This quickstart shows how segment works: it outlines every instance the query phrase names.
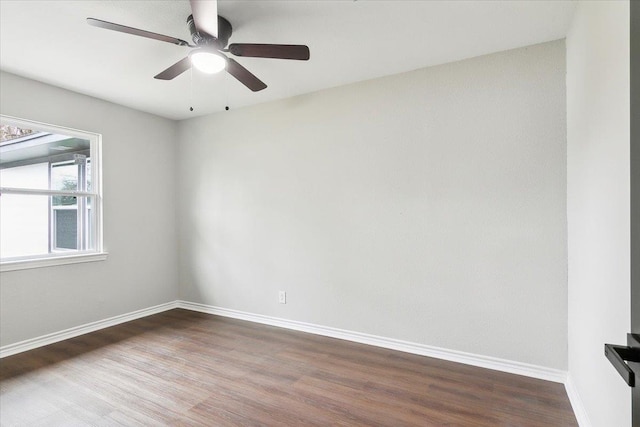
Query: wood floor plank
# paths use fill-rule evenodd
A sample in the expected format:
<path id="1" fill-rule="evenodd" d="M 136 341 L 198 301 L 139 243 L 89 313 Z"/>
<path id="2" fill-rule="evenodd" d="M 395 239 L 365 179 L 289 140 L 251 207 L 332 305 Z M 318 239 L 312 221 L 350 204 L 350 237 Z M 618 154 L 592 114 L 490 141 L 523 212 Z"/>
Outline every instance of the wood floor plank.
<path id="1" fill-rule="evenodd" d="M 554 383 L 335 339 L 184 310 L 176 309 L 88 334 L 0 360 L 0 426 L 68 425 L 73 426 L 328 426 L 577 426 L 563 385 Z"/>

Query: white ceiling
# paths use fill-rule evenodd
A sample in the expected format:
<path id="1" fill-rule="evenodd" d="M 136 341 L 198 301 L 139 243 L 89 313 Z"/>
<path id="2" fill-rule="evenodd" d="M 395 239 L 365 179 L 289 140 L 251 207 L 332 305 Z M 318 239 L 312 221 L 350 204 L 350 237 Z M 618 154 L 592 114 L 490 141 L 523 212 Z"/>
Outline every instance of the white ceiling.
<path id="1" fill-rule="evenodd" d="M 310 61 L 297 61 L 251 58 L 235 58 L 269 86 L 254 94 L 226 73 L 210 76 L 188 71 L 171 81 L 158 81 L 152 77 L 189 53 L 188 48 L 89 26 L 84 19 L 91 17 L 192 41 L 185 22 L 190 12 L 189 1 L 66 1 L 62 0 L 32 1 L 0 0 L 0 69 L 13 73 L 172 119 L 183 119 L 222 110 L 226 105 L 235 108 L 293 96 L 332 87 L 565 37 L 575 5 L 574 1 L 448 1 L 316 0 L 312 1 L 222 0 L 218 1 L 218 13 L 230 21 L 234 29 L 229 43 L 275 43 L 308 45 L 311 53 Z"/>

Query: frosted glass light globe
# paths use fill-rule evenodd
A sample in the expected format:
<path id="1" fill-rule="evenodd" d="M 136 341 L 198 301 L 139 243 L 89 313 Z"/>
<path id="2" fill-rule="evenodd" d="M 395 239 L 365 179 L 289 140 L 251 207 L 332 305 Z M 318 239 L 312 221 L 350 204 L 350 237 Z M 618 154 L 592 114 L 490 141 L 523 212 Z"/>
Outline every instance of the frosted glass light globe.
<path id="1" fill-rule="evenodd" d="M 203 50 L 196 51 L 193 51 L 190 55 L 190 59 L 193 66 L 204 73 L 211 74 L 217 73 L 223 70 L 226 66 L 226 59 L 221 55 L 214 52 Z"/>

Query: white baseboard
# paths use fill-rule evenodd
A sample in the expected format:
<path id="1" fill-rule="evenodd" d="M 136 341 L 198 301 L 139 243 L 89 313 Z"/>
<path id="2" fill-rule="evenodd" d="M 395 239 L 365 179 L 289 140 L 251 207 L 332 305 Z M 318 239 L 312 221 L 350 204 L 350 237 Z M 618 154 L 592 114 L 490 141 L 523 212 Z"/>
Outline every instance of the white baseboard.
<path id="1" fill-rule="evenodd" d="M 178 305 L 178 301 L 171 302 L 144 309 L 139 310 L 121 315 L 75 327 L 31 339 L 0 347 L 0 358 L 2 358 L 51 344 L 68 339 L 133 320 L 176 308 Z"/>
<path id="2" fill-rule="evenodd" d="M 176 308 L 180 308 L 289 329 L 381 347 L 404 352 L 456 362 L 479 367 L 561 383 L 567 383 L 567 373 L 563 371 L 509 360 L 463 352 L 363 333 L 251 313 L 184 301 L 175 301 L 94 322 L 39 337 L 0 347 L 0 358 L 9 356 L 64 340 L 126 322 Z M 574 407 L 583 408 L 576 391 L 567 384 L 567 391 Z"/>
<path id="3" fill-rule="evenodd" d="M 357 332 L 296 321 L 178 300 L 171 302 L 109 318 L 12 344 L 0 347 L 0 358 L 2 358 L 126 322 L 176 308 L 180 308 L 294 330 L 410 353 L 530 377 L 564 384 L 570 401 L 580 427 L 591 427 L 584 405 L 572 381 L 565 371 L 503 359 L 442 348 Z"/>
<path id="4" fill-rule="evenodd" d="M 570 374 L 565 382 L 565 388 L 573 410 L 577 420 L 579 427 L 591 427 L 592 425 L 586 411 L 585 407 L 579 394 L 574 384 Z"/>
<path id="5" fill-rule="evenodd" d="M 391 349 L 414 354 L 436 358 L 499 371 L 560 383 L 565 383 L 568 372 L 504 359 L 452 350 L 373 335 L 307 323 L 279 318 L 255 314 L 213 306 L 183 301 L 177 301 L 177 307 L 190 310 L 233 318 L 320 335 L 335 338 Z"/>

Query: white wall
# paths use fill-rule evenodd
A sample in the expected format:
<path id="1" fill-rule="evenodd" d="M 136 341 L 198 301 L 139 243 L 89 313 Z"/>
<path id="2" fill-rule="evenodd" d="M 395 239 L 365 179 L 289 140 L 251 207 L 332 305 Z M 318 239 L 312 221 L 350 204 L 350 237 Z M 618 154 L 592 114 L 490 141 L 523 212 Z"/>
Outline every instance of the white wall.
<path id="1" fill-rule="evenodd" d="M 6 115 L 99 133 L 103 135 L 104 227 L 104 240 L 109 256 L 106 261 L 1 273 L 0 278 L 0 345 L 6 345 L 140 309 L 175 300 L 177 296 L 176 228 L 175 207 L 175 165 L 176 127 L 174 122 L 6 73 L 0 74 L 0 112 Z"/>
<path id="2" fill-rule="evenodd" d="M 567 40 L 568 219 L 569 291 L 569 373 L 593 426 L 631 426 L 630 390 L 603 355 L 604 342 L 624 344 L 630 327 L 630 210 L 629 149 L 630 145 L 629 74 L 629 2 L 597 2 L 579 2 Z"/>
<path id="3" fill-rule="evenodd" d="M 190 301 L 383 336 L 565 370 L 567 361 L 565 48 L 562 40 L 355 84 L 280 101 L 181 122 L 179 159 L 181 298 Z M 287 305 L 278 304 L 277 290 L 287 290 Z"/>

